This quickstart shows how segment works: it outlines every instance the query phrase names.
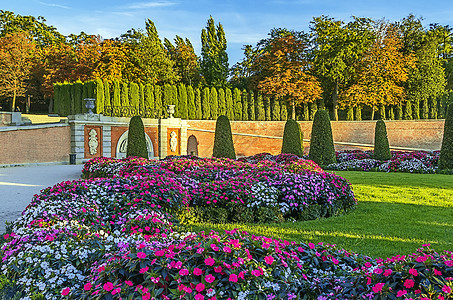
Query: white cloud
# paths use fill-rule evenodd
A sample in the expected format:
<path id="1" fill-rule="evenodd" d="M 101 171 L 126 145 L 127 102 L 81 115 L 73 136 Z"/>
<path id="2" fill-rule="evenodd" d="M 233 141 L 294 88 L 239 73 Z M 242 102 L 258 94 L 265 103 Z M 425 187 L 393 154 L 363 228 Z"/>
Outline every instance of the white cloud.
<path id="1" fill-rule="evenodd" d="M 38 1 L 39 4 L 50 7 L 55 7 L 65 9 L 71 9 L 70 7 L 65 5 L 53 3 L 48 3 L 40 1 Z"/>
<path id="2" fill-rule="evenodd" d="M 163 7 L 172 6 L 177 4 L 176 2 L 166 1 L 152 1 L 148 2 L 141 2 L 133 3 L 127 6 L 126 7 L 126 8 L 131 9 L 143 9 L 150 8 Z"/>

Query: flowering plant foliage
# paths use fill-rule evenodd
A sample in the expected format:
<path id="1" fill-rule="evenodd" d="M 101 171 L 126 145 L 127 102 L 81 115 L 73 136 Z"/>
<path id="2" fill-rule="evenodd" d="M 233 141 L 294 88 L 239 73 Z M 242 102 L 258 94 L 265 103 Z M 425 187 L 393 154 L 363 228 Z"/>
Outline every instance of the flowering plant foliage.
<path id="1" fill-rule="evenodd" d="M 381 161 L 373 159 L 373 151 L 348 150 L 346 151 L 340 151 L 336 152 L 337 160 L 339 162 L 327 166 L 326 169 L 331 170 L 346 170 L 369 171 L 394 172 L 425 173 L 436 173 L 438 169 L 439 151 L 428 152 L 422 151 L 407 152 L 399 151 L 391 151 L 392 157 L 389 161 Z"/>

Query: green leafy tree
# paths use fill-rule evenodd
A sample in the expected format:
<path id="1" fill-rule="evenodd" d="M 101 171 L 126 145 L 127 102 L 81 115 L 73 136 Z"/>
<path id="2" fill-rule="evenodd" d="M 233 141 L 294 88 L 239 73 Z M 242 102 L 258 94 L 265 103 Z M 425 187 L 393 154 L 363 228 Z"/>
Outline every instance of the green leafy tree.
<path id="1" fill-rule="evenodd" d="M 249 110 L 248 105 L 249 107 L 248 95 L 247 91 L 244 89 L 241 94 L 242 104 L 242 120 L 247 121 L 249 120 L 249 116 L 248 112 Z"/>
<path id="2" fill-rule="evenodd" d="M 148 83 L 146 83 L 144 89 L 144 96 L 145 108 L 151 110 L 149 111 L 154 112 L 155 108 L 154 91 L 154 89 L 152 85 Z"/>
<path id="3" fill-rule="evenodd" d="M 309 159 L 312 160 L 321 166 L 325 166 L 336 162 L 336 158 L 331 127 L 329 113 L 325 110 L 318 110 L 314 117 L 311 134 L 310 146 L 309 155 Z"/>
<path id="4" fill-rule="evenodd" d="M 113 83 L 113 97 L 112 106 L 115 107 L 120 107 L 121 105 L 121 91 L 120 84 L 118 80 L 114 80 Z"/>
<path id="5" fill-rule="evenodd" d="M 318 109 L 317 103 L 315 102 L 311 103 L 310 104 L 310 120 L 313 120 L 314 118 L 314 116 L 316 112 Z"/>
<path id="6" fill-rule="evenodd" d="M 164 116 L 164 111 L 162 99 L 162 90 L 161 86 L 157 85 L 155 86 L 154 87 L 154 93 L 155 107 L 157 115 L 157 118 L 159 118 L 162 116 Z M 166 113 L 166 109 L 165 107 L 165 111 Z"/>
<path id="7" fill-rule="evenodd" d="M 123 82 L 121 92 L 121 105 L 124 106 L 130 106 L 129 95 L 129 87 L 127 83 L 125 82 Z"/>
<path id="8" fill-rule="evenodd" d="M 211 15 L 208 20 L 206 28 L 202 29 L 201 38 L 201 57 L 200 70 L 204 79 L 209 86 L 222 87 L 227 86 L 227 79 L 229 72 L 227 49 L 227 43 L 223 26 L 219 23 L 216 28 L 213 17 Z"/>
<path id="9" fill-rule="evenodd" d="M 130 106 L 137 108 L 138 108 L 140 103 L 139 94 L 139 87 L 137 83 L 132 82 L 129 84 L 130 98 Z"/>
<path id="10" fill-rule="evenodd" d="M 282 144 L 281 153 L 287 153 L 294 154 L 302 158 L 303 154 L 303 134 L 301 130 L 298 122 L 292 119 L 286 121 L 284 129 L 283 140 Z"/>
<path id="11" fill-rule="evenodd" d="M 139 116 L 135 116 L 131 118 L 129 125 L 128 138 L 127 146 L 127 150 L 126 157 L 139 157 L 148 158 L 148 154 L 145 135 L 144 126 L 142 121 Z"/>
<path id="12" fill-rule="evenodd" d="M 213 150 L 213 157 L 221 158 L 225 158 L 236 159 L 236 157 L 232 135 L 230 123 L 228 117 L 222 115 L 217 118 L 216 125 Z"/>
<path id="13" fill-rule="evenodd" d="M 106 79 L 105 79 L 103 80 L 104 90 L 104 106 L 109 106 L 113 105 L 111 103 L 110 84 Z M 77 110 L 78 112 L 78 109 Z"/>
<path id="14" fill-rule="evenodd" d="M 227 115 L 226 106 L 225 90 L 222 88 L 218 88 L 218 97 L 219 111 L 219 115 Z"/>
<path id="15" fill-rule="evenodd" d="M 84 102 L 82 98 L 83 83 L 79 80 L 73 84 L 74 88 L 74 93 L 75 109 L 75 113 L 77 114 L 81 114 L 83 110 Z M 105 84 L 104 87 L 105 89 Z M 106 95 L 107 97 L 107 92 Z"/>
<path id="16" fill-rule="evenodd" d="M 412 108 L 412 104 L 410 100 L 407 100 L 406 103 L 404 111 L 403 119 L 406 120 L 411 120 L 413 119 Z"/>
<path id="17" fill-rule="evenodd" d="M 185 85 L 181 83 L 178 87 L 178 93 L 180 112 L 180 118 L 184 119 L 188 119 L 189 118 L 188 113 L 188 99 L 187 90 Z"/>
<path id="18" fill-rule="evenodd" d="M 145 97 L 144 92 L 145 87 L 143 83 L 140 83 L 138 84 L 139 88 L 139 105 L 142 110 L 144 110 L 146 106 L 145 105 Z"/>
<path id="19" fill-rule="evenodd" d="M 385 161 L 391 159 L 391 155 L 387 134 L 385 122 L 381 119 L 376 122 L 375 131 L 374 154 L 374 159 Z"/>
<path id="20" fill-rule="evenodd" d="M 197 110 L 195 102 L 195 94 L 193 89 L 191 85 L 187 86 L 187 95 L 188 113 L 188 119 L 193 120 L 197 119 Z"/>
<path id="21" fill-rule="evenodd" d="M 248 112 L 249 120 L 254 121 L 256 120 L 255 109 L 255 95 L 253 91 L 251 89 L 248 93 Z"/>
<path id="22" fill-rule="evenodd" d="M 210 107 L 211 113 L 211 118 L 216 120 L 219 115 L 219 106 L 217 89 L 215 87 L 211 87 L 210 94 L 210 101 L 211 109 Z"/>
<path id="23" fill-rule="evenodd" d="M 443 137 L 442 142 L 441 150 L 439 160 L 439 167 L 442 171 L 442 169 L 453 169 L 453 104 L 450 104 L 448 107 L 447 115 L 445 120 Z"/>
<path id="24" fill-rule="evenodd" d="M 96 109 L 96 113 L 99 114 L 103 113 L 104 112 L 105 98 L 105 90 L 104 85 L 102 80 L 98 78 L 98 79 L 95 80 L 96 89 L 95 92 L 96 94 L 95 95 L 96 103 L 95 101 Z M 74 113 L 75 110 L 74 109 L 72 113 Z"/>
<path id="25" fill-rule="evenodd" d="M 303 106 L 303 120 L 305 121 L 309 121 L 310 118 L 309 103 L 305 103 Z"/>
<path id="26" fill-rule="evenodd" d="M 163 87 L 162 107 L 163 116 L 167 119 L 168 115 L 167 109 L 168 105 L 174 105 L 174 99 L 172 99 L 173 95 L 172 86 L 169 84 L 165 84 Z"/>
<path id="27" fill-rule="evenodd" d="M 354 107 L 351 106 L 347 108 L 347 113 L 346 120 L 349 121 L 353 121 L 354 119 Z"/>
<path id="28" fill-rule="evenodd" d="M 198 88 L 196 88 L 195 91 L 195 100 L 196 114 L 195 119 L 198 120 L 202 120 L 203 118 L 203 114 L 202 99 L 201 90 Z"/>
<path id="29" fill-rule="evenodd" d="M 281 121 L 285 121 L 288 120 L 288 112 L 287 107 L 285 103 L 281 103 L 280 107 L 281 107 L 280 115 L 281 119 Z"/>
<path id="30" fill-rule="evenodd" d="M 241 93 L 239 89 L 237 88 L 236 87 L 233 91 L 234 110 L 234 120 L 243 120 L 243 114 L 242 116 L 243 111 L 242 106 Z"/>
<path id="31" fill-rule="evenodd" d="M 175 112 L 174 116 L 178 118 L 182 117 L 181 116 L 179 99 L 178 94 L 178 89 L 176 85 L 171 85 L 171 99 L 172 103 L 171 104 L 175 105 Z"/>
<path id="32" fill-rule="evenodd" d="M 199 66 L 198 59 L 194 51 L 194 49 L 189 39 L 184 39 L 177 35 L 174 40 L 175 44 L 174 46 L 168 39 L 164 39 L 164 45 L 168 52 L 171 58 L 174 62 L 174 68 L 175 72 L 179 77 L 181 82 L 188 86 L 192 85 L 196 85 L 200 82 L 201 78 L 199 72 Z"/>
<path id="33" fill-rule="evenodd" d="M 257 121 L 264 121 L 265 119 L 265 109 L 263 99 L 263 97 L 261 93 L 257 93 L 255 107 L 256 107 L 256 111 L 255 116 Z"/>
<path id="34" fill-rule="evenodd" d="M 281 120 L 281 116 L 280 111 L 281 113 L 280 104 L 280 103 L 278 99 L 273 98 L 272 101 L 272 121 L 279 121 Z"/>
<path id="35" fill-rule="evenodd" d="M 208 87 L 204 87 L 203 90 L 201 101 L 202 101 L 202 118 L 206 120 L 212 119 L 211 118 L 211 104 L 210 100 L 211 100 L 209 88 Z"/>
<path id="36" fill-rule="evenodd" d="M 225 88 L 225 95 L 226 109 L 226 113 L 227 117 L 231 120 L 235 120 L 234 106 L 233 101 L 233 96 L 232 92 L 230 88 Z"/>
<path id="37" fill-rule="evenodd" d="M 266 96 L 264 98 L 265 114 L 265 120 L 267 121 L 271 121 L 271 102 L 270 97 Z"/>

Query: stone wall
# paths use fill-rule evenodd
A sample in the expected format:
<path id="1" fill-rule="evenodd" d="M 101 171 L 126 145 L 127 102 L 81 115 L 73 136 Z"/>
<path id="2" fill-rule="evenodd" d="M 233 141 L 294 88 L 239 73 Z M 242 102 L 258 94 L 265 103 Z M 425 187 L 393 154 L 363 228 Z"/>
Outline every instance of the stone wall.
<path id="1" fill-rule="evenodd" d="M 0 165 L 52 162 L 69 163 L 70 145 L 71 138 L 69 125 L 62 124 L 60 125 L 42 125 L 11 127 L 3 127 L 0 131 Z"/>
<path id="2" fill-rule="evenodd" d="M 262 152 L 268 152 L 274 154 L 280 153 L 285 121 L 257 121 L 253 122 L 231 121 L 231 126 L 237 156 L 247 156 Z M 443 132 L 444 120 L 418 120 L 416 121 L 386 121 L 387 130 L 390 146 L 397 150 L 401 148 L 408 150 L 440 150 Z M 334 141 L 336 150 L 353 149 L 372 149 L 374 142 L 374 131 L 376 121 L 339 121 L 331 122 Z M 215 127 L 215 121 L 208 121 L 188 120 L 188 138 L 192 135 L 196 137 L 198 142 L 198 155 L 202 157 L 210 157 L 212 153 Z M 299 122 L 304 135 L 305 152 L 308 153 L 312 122 Z"/>

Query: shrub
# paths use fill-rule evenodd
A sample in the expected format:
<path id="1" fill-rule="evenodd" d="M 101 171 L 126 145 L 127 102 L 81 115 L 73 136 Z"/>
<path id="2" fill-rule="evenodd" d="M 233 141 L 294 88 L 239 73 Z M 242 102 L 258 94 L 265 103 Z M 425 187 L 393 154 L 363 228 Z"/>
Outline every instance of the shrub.
<path id="1" fill-rule="evenodd" d="M 133 116 L 130 121 L 128 134 L 127 155 L 128 157 L 133 156 L 148 158 L 148 154 L 146 142 L 143 122 L 139 116 Z"/>
<path id="2" fill-rule="evenodd" d="M 228 117 L 222 115 L 217 118 L 214 142 L 213 153 L 213 157 L 222 158 L 228 158 L 235 159 L 236 157 L 232 136 L 230 124 Z"/>
<path id="3" fill-rule="evenodd" d="M 300 157 L 303 156 L 303 134 L 297 121 L 291 119 L 286 121 L 284 130 L 282 146 L 281 153 L 289 153 L 294 154 Z"/>
<path id="4" fill-rule="evenodd" d="M 453 169 L 453 104 L 450 104 L 448 107 L 446 119 L 445 120 L 443 137 L 440 155 L 439 160 L 439 169 Z"/>
<path id="5" fill-rule="evenodd" d="M 312 127 L 310 146 L 309 158 L 321 166 L 328 165 L 336 162 L 335 150 L 333 142 L 332 132 L 329 115 L 328 111 L 324 110 L 318 110 L 315 114 Z"/>
<path id="6" fill-rule="evenodd" d="M 385 122 L 382 120 L 378 120 L 376 123 L 375 132 L 374 153 L 374 157 L 375 159 L 383 161 L 391 159 L 391 155 L 387 134 Z"/>

